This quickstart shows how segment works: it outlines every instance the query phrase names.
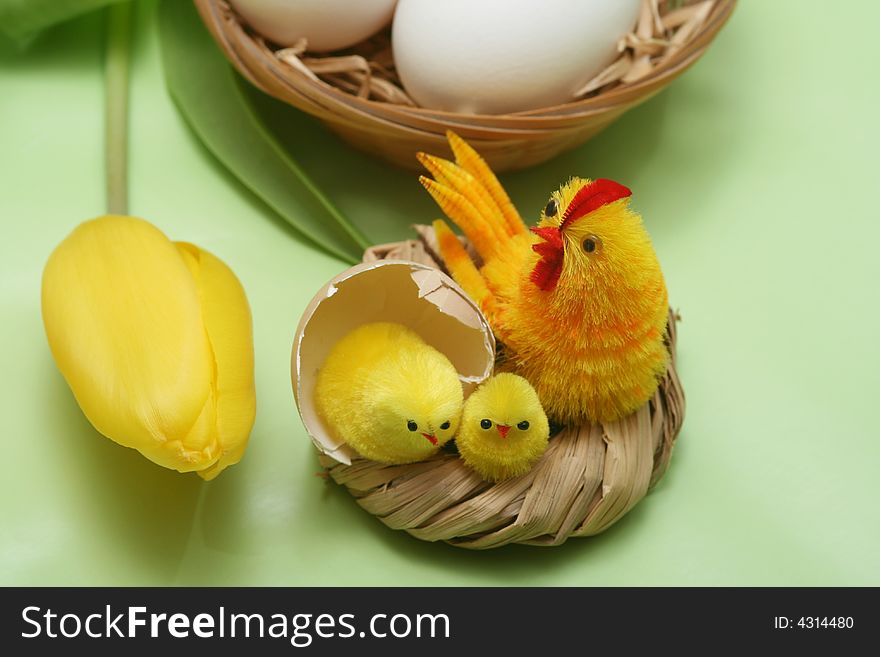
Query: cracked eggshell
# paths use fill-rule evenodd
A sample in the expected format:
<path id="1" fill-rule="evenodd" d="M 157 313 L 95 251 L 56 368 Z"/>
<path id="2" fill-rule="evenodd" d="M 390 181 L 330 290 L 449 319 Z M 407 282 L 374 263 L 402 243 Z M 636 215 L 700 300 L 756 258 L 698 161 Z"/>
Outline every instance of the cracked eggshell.
<path id="1" fill-rule="evenodd" d="M 398 322 L 415 331 L 429 344 L 447 356 L 455 367 L 467 394 L 492 374 L 495 355 L 495 341 L 488 323 L 478 307 L 452 279 L 436 268 L 404 260 L 385 260 L 357 265 L 338 275 L 321 288 L 308 305 L 297 328 L 291 356 L 291 375 L 296 404 L 306 429 L 318 450 L 342 463 L 349 464 L 356 453 L 328 430 L 315 408 L 314 389 L 318 371 L 334 345 L 352 330 L 364 324 L 379 321 Z"/>

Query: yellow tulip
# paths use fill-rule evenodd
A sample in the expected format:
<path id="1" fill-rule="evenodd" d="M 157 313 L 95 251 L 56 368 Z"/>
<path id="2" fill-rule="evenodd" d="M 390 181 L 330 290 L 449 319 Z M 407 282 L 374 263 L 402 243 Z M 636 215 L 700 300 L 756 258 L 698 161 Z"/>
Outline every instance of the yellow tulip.
<path id="1" fill-rule="evenodd" d="M 241 460 L 255 416 L 253 345 L 250 310 L 243 288 L 231 270 L 215 256 L 189 243 L 171 242 L 160 230 L 144 220 L 122 216 L 106 216 L 82 223 L 54 251 L 45 266 L 42 283 L 42 316 L 52 354 L 84 414 L 98 431 L 121 445 L 133 448 L 155 463 L 182 472 L 195 471 L 205 479 L 211 479 L 226 467 Z"/>

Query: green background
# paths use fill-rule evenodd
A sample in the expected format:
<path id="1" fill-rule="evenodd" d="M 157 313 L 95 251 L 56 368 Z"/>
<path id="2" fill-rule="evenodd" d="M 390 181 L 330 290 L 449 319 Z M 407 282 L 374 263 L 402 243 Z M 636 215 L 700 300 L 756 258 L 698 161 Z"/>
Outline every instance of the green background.
<path id="1" fill-rule="evenodd" d="M 134 50 L 131 123 L 131 209 L 177 239 L 192 241 L 219 255 L 237 272 L 248 292 L 254 315 L 258 413 L 246 458 L 211 483 L 162 469 L 97 434 L 84 419 L 50 357 L 39 314 L 40 271 L 52 248 L 80 221 L 102 213 L 102 16 L 93 14 L 44 33 L 25 52 L 0 44 L 0 298 L 2 305 L 0 584 L 573 585 L 880 585 L 880 431 L 877 418 L 880 360 L 878 180 L 878 3 L 745 2 L 702 60 L 664 93 L 624 117 L 589 144 L 532 170 L 501 176 L 524 215 L 534 217 L 555 185 L 571 174 L 611 177 L 632 186 L 663 264 L 672 301 L 680 310 L 680 371 L 688 397 L 687 417 L 667 477 L 639 506 L 604 535 L 551 549 L 517 546 L 479 553 L 423 542 L 390 530 L 361 510 L 344 491 L 316 476 L 318 464 L 294 407 L 288 372 L 290 345 L 300 313 L 318 287 L 345 265 L 310 247 L 211 157 L 180 118 L 164 87 L 153 2 L 139 3 Z M 413 176 L 351 150 L 309 118 L 265 100 L 261 110 L 321 188 L 376 242 L 404 238 L 411 222 L 433 219 L 437 212 Z"/>

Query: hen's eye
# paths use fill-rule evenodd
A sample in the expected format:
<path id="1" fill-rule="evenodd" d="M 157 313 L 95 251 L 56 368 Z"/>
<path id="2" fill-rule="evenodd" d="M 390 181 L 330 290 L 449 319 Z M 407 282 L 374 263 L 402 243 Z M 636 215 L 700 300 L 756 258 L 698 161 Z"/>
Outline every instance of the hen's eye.
<path id="1" fill-rule="evenodd" d="M 582 246 L 583 250 L 587 253 L 592 253 L 597 252 L 601 248 L 602 244 L 601 240 L 598 236 L 594 235 L 589 235 L 582 241 Z"/>
<path id="2" fill-rule="evenodd" d="M 558 204 L 556 199 L 551 199 L 548 203 L 545 208 L 544 213 L 546 217 L 553 217 L 557 215 L 558 209 Z"/>
<path id="3" fill-rule="evenodd" d="M 487 419 L 482 419 L 480 423 L 481 428 L 484 429 L 490 429 L 492 425 L 492 424 L 491 420 Z"/>
<path id="4" fill-rule="evenodd" d="M 528 429 L 530 425 L 528 421 L 522 421 L 517 424 L 517 428 L 520 430 L 524 431 Z"/>
<path id="5" fill-rule="evenodd" d="M 414 432 L 418 430 L 418 426 L 416 422 L 411 420 L 410 419 L 407 423 L 407 427 L 409 431 Z"/>
<path id="6" fill-rule="evenodd" d="M 449 421 L 446 421 L 440 425 L 440 429 L 442 430 L 446 430 L 450 428 L 450 426 L 451 426 Z"/>

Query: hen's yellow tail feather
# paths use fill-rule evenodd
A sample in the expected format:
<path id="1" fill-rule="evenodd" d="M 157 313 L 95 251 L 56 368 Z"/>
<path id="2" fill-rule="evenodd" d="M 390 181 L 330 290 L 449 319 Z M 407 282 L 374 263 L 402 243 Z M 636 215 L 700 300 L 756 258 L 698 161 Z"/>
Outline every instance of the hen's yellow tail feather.
<path id="1" fill-rule="evenodd" d="M 527 233 L 527 227 L 504 189 L 483 158 L 465 141 L 452 131 L 447 131 L 446 136 L 455 156 L 456 161 L 460 167 L 470 173 L 488 193 L 504 217 L 508 234 L 513 235 Z"/>
<path id="2" fill-rule="evenodd" d="M 448 217 L 454 221 L 462 230 L 484 260 L 489 259 L 497 246 L 500 238 L 498 232 L 488 219 L 479 213 L 475 206 L 466 198 L 457 191 L 448 186 L 421 175 L 419 180 Z"/>
<path id="3" fill-rule="evenodd" d="M 469 201 L 491 229 L 496 239 L 504 241 L 509 234 L 507 228 L 506 220 L 498 206 L 485 188 L 471 173 L 452 162 L 439 157 L 423 153 L 418 153 L 417 158 L 434 177 L 436 181 L 456 191 Z"/>
<path id="4" fill-rule="evenodd" d="M 441 255 L 448 269 L 456 281 L 473 300 L 485 311 L 491 306 L 492 296 L 482 276 L 465 250 L 458 238 L 443 220 L 437 219 L 433 224 Z"/>

